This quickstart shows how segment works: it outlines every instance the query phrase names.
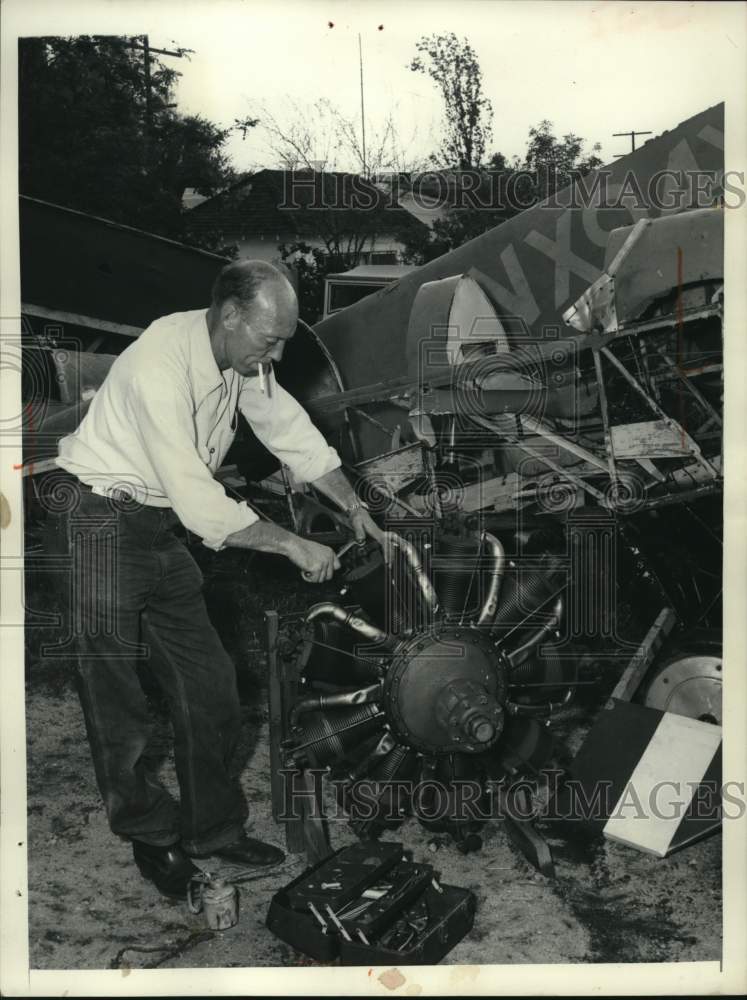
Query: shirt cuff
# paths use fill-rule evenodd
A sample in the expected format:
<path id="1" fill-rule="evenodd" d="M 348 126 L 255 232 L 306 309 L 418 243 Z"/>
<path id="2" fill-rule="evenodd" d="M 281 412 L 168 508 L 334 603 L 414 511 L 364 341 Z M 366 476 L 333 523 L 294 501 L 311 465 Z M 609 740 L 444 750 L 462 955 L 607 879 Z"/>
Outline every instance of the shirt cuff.
<path id="1" fill-rule="evenodd" d="M 234 510 L 227 517 L 216 535 L 204 536 L 202 540 L 205 546 L 215 551 L 220 551 L 226 548 L 226 540 L 229 535 L 246 528 L 257 522 L 260 517 L 243 501 L 239 502 L 231 501 Z"/>

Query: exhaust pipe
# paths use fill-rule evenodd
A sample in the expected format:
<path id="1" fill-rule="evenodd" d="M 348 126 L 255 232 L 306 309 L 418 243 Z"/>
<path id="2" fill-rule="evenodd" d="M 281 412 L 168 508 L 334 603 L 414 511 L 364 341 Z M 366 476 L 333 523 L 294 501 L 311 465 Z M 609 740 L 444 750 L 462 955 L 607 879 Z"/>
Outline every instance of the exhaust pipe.
<path id="1" fill-rule="evenodd" d="M 391 637 L 381 629 L 352 612 L 348 612 L 340 606 L 331 602 L 322 602 L 313 606 L 306 615 L 305 622 L 309 623 L 318 618 L 331 618 L 350 628 L 368 641 L 376 643 L 392 642 Z"/>
<path id="2" fill-rule="evenodd" d="M 505 553 L 501 542 L 491 533 L 484 531 L 482 535 L 483 540 L 488 543 L 493 559 L 493 565 L 491 570 L 488 591 L 483 605 L 477 619 L 477 625 L 491 625 L 497 612 L 499 595 L 505 563 Z"/>
<path id="3" fill-rule="evenodd" d="M 438 597 L 431 581 L 423 568 L 416 550 L 412 544 L 394 532 L 385 532 L 385 538 L 388 543 L 399 549 L 403 554 L 414 576 L 426 605 L 431 614 L 435 616 L 439 609 Z"/>
<path id="4" fill-rule="evenodd" d="M 381 683 L 377 683 L 365 688 L 352 691 L 306 697 L 297 702 L 291 709 L 289 720 L 291 728 L 295 728 L 301 715 L 314 710 L 322 711 L 329 709 L 370 703 L 375 701 L 382 691 Z"/>

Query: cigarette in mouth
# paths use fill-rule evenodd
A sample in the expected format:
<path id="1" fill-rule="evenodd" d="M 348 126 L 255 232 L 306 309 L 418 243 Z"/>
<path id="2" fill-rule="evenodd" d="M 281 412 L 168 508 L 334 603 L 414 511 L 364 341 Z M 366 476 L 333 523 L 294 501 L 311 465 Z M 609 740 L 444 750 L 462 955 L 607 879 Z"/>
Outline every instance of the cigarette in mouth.
<path id="1" fill-rule="evenodd" d="M 258 363 L 259 381 L 260 391 L 264 394 L 266 394 L 266 375 L 264 366 L 262 362 Z"/>

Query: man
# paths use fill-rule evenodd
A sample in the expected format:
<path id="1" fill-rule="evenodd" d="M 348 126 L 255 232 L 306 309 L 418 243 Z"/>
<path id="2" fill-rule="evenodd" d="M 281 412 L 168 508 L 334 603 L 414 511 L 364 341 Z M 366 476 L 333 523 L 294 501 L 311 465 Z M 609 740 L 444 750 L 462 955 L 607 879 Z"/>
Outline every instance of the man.
<path id="1" fill-rule="evenodd" d="M 77 681 L 96 773 L 112 831 L 132 840 L 136 864 L 167 895 L 183 898 L 189 879 L 197 870 L 189 857 L 217 856 L 241 865 L 271 865 L 283 859 L 280 849 L 248 837 L 242 826 L 242 798 L 227 769 L 239 732 L 239 708 L 234 667 L 207 615 L 198 565 L 172 529 L 180 523 L 217 551 L 229 546 L 279 553 L 292 561 L 311 582 L 328 581 L 339 565 L 333 550 L 261 520 L 245 503 L 231 500 L 213 477 L 234 438 L 238 410 L 244 415 L 259 439 L 289 467 L 299 481 L 308 481 L 347 512 L 357 539 L 384 538 L 340 469 L 340 461 L 299 404 L 266 373 L 280 357 L 298 322 L 297 300 L 291 285 L 279 271 L 265 262 L 243 260 L 227 265 L 216 278 L 210 309 L 173 314 L 153 322 L 115 361 L 77 431 L 61 440 L 57 463 L 73 477 L 81 498 L 71 525 L 78 589 L 74 610 L 79 625 Z M 147 704 L 135 671 L 141 656 L 148 657 L 170 704 L 181 805 L 169 796 L 143 758 L 149 731 Z"/>

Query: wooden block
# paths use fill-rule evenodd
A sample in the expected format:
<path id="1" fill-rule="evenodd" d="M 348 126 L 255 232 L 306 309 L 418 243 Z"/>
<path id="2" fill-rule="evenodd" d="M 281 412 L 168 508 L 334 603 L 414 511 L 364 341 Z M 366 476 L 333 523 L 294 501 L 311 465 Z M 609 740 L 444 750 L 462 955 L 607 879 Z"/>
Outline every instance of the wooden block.
<path id="1" fill-rule="evenodd" d="M 610 710 L 602 712 L 569 768 L 570 782 L 555 805 L 559 815 L 582 822 L 608 838 L 661 858 L 720 827 L 721 727 L 628 702 L 615 700 Z"/>
<path id="2" fill-rule="evenodd" d="M 721 744 L 721 727 L 670 713 L 663 713 L 658 725 L 613 809 L 603 831 L 606 838 L 623 843 L 659 857 L 666 857 L 697 787 L 702 781 Z"/>

